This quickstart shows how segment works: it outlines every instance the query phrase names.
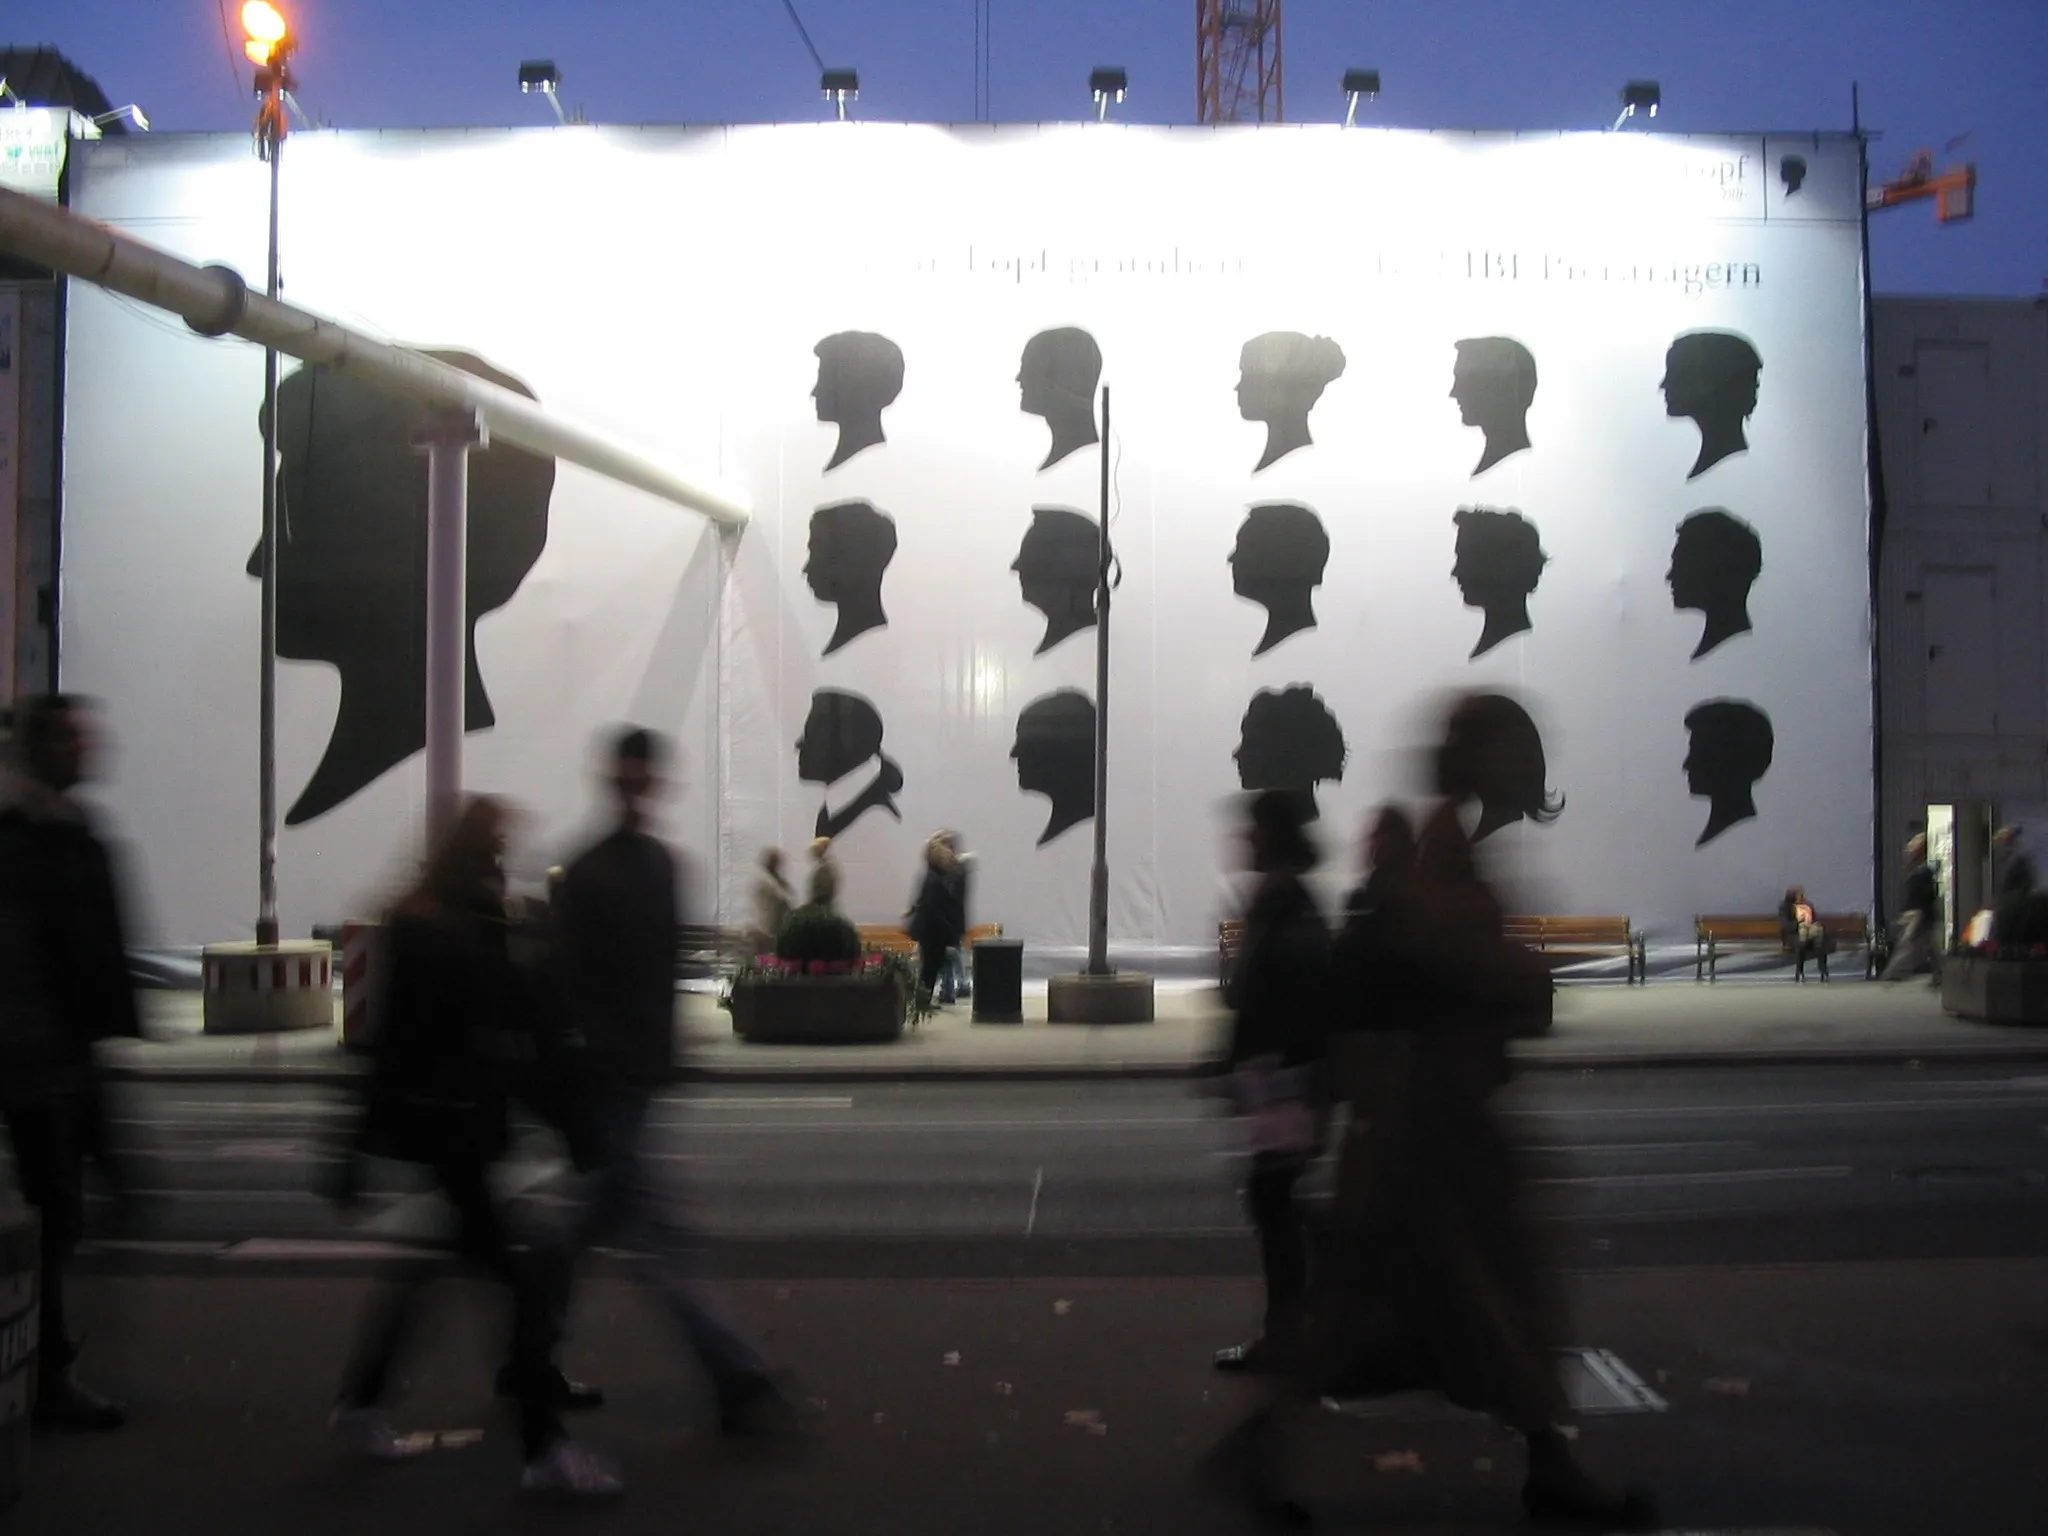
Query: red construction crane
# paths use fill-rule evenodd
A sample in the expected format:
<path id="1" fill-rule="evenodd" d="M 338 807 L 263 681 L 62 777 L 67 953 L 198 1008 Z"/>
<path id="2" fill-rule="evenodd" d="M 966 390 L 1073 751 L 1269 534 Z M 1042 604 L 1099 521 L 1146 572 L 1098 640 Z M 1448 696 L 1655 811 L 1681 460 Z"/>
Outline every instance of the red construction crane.
<path id="1" fill-rule="evenodd" d="M 1868 188 L 1867 204 L 1870 211 L 1881 211 L 1907 202 L 1934 197 L 1938 222 L 1945 223 L 1964 221 L 1973 216 L 1977 174 L 1974 162 L 1952 165 L 1936 172 L 1934 152 L 1921 148 L 1898 176 Z M 1945 145 L 1944 155 L 1959 147 L 1970 136 L 1966 134 Z"/>
<path id="2" fill-rule="evenodd" d="M 1282 65 L 1282 0 L 1196 0 L 1198 121 L 1202 123 L 1284 122 L 1284 81 Z"/>

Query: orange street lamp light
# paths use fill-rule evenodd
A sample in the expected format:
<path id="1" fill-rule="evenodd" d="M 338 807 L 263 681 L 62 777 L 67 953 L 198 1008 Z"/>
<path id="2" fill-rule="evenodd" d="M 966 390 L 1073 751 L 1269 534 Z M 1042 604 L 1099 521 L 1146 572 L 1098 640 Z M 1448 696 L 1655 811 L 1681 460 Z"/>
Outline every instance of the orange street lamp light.
<path id="1" fill-rule="evenodd" d="M 289 35 L 289 28 L 281 12 L 268 0 L 248 0 L 241 10 L 241 21 L 245 36 L 245 53 L 252 62 L 260 66 L 269 65 Z"/>

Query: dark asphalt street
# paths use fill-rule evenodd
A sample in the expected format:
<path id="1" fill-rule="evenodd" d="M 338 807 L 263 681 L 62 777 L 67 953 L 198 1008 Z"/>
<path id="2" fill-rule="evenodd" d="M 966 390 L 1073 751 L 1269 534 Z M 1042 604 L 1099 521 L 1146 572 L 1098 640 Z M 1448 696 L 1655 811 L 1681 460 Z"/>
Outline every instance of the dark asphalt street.
<path id="1" fill-rule="evenodd" d="M 660 1150 L 680 1163 L 731 1274 L 1225 1274 L 1250 1272 L 1228 1122 L 1188 1083 L 1074 1083 L 702 1088 L 665 1098 L 658 1111 Z M 2048 1076 L 2019 1069 L 1781 1068 L 1534 1075 L 1509 1088 L 1502 1101 L 1526 1146 L 1561 1261 L 1572 1266 L 2048 1255 Z M 149 1193 L 139 1221 L 110 1236 L 125 1261 L 205 1256 L 229 1246 L 243 1262 L 346 1263 L 353 1243 L 412 1239 L 436 1231 L 437 1204 L 409 1193 L 403 1169 L 381 1169 L 367 1213 L 346 1221 L 310 1190 L 348 1118 L 348 1105 L 329 1089 L 122 1083 L 114 1117 L 135 1148 L 136 1181 Z M 538 1217 L 575 1199 L 575 1185 L 545 1136 L 531 1138 L 508 1173 Z"/>

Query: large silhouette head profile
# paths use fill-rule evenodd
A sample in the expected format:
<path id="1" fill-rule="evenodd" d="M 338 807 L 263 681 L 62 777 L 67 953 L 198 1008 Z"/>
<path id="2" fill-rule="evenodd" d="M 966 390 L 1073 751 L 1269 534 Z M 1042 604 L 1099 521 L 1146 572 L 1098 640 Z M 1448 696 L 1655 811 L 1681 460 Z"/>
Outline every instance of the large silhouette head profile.
<path id="1" fill-rule="evenodd" d="M 1469 656 L 1476 658 L 1513 635 L 1532 628 L 1527 606 L 1549 558 L 1541 548 L 1538 529 L 1517 511 L 1462 507 L 1453 515 L 1457 530 L 1452 577 L 1459 587 L 1466 605 L 1484 610 L 1482 632 Z"/>
<path id="2" fill-rule="evenodd" d="M 1674 609 L 1702 611 L 1705 619 L 1702 635 L 1691 658 L 1696 660 L 1729 639 L 1752 628 L 1747 606 L 1750 590 L 1761 569 L 1761 543 L 1753 527 L 1721 508 L 1706 508 L 1691 514 L 1679 523 L 1667 578 Z"/>
<path id="3" fill-rule="evenodd" d="M 1020 388 L 1020 411 L 1044 418 L 1051 432 L 1051 443 L 1039 470 L 1048 469 L 1076 451 L 1099 441 L 1094 416 L 1094 400 L 1102 369 L 1101 351 L 1091 333 L 1073 326 L 1040 331 L 1026 343 L 1016 381 Z"/>
<path id="4" fill-rule="evenodd" d="M 1346 743 L 1336 718 L 1308 685 L 1294 685 L 1281 690 L 1262 690 L 1253 697 L 1242 721 L 1240 743 L 1234 754 L 1242 789 L 1249 791 L 1276 789 L 1299 794 L 1311 819 L 1320 814 L 1314 798 L 1317 783 L 1342 780 L 1347 757 Z"/>
<path id="5" fill-rule="evenodd" d="M 1668 349 L 1661 387 L 1665 395 L 1667 416 L 1692 418 L 1701 432 L 1701 448 L 1687 479 L 1694 478 L 1723 459 L 1748 448 L 1743 424 L 1756 409 L 1762 360 L 1749 340 L 1733 332 L 1705 330 L 1680 334 Z"/>
<path id="6" fill-rule="evenodd" d="M 1476 693 L 1459 698 L 1447 717 L 1444 739 L 1436 754 L 1437 788 L 1447 799 L 1460 804 L 1476 799 L 1481 811 L 1471 836 L 1475 843 L 1500 828 L 1525 819 L 1544 826 L 1558 819 L 1565 799 L 1548 791 L 1545 752 L 1535 723 L 1519 703 L 1503 694 Z"/>
<path id="7" fill-rule="evenodd" d="M 1753 787 L 1772 765 L 1775 738 L 1769 718 L 1752 703 L 1720 698 L 1697 705 L 1684 718 L 1691 738 L 1684 766 L 1690 795 L 1710 800 L 1709 817 L 1695 845 L 1705 845 L 1737 822 L 1756 817 Z"/>
<path id="8" fill-rule="evenodd" d="M 1050 803 L 1048 822 L 1037 841 L 1041 847 L 1076 824 L 1095 816 L 1095 760 L 1096 712 L 1093 700 L 1076 689 L 1061 689 L 1034 700 L 1021 711 L 1011 757 L 1015 761 L 1020 791 L 1048 796 Z"/>
<path id="9" fill-rule="evenodd" d="M 1537 371 L 1533 356 L 1522 343 L 1503 336 L 1464 339 L 1455 343 L 1456 356 L 1450 397 L 1458 403 L 1464 425 L 1481 428 L 1485 444 L 1472 472 L 1474 477 L 1511 455 L 1531 447 L 1525 420 L 1537 389 Z"/>
<path id="10" fill-rule="evenodd" d="M 814 835 L 821 838 L 836 838 L 869 810 L 880 809 L 901 821 L 901 813 L 892 796 L 905 785 L 900 767 L 883 752 L 883 723 L 872 702 L 859 695 L 835 689 L 816 689 L 797 747 L 799 779 L 829 787 L 815 822 Z"/>
<path id="11" fill-rule="evenodd" d="M 1306 506 L 1290 503 L 1265 503 L 1250 507 L 1229 559 L 1235 594 L 1267 608 L 1267 626 L 1253 654 L 1263 654 L 1294 633 L 1317 627 L 1312 604 L 1313 589 L 1322 582 L 1330 548 L 1328 536 L 1318 515 Z"/>
<path id="12" fill-rule="evenodd" d="M 1327 337 L 1312 337 L 1296 332 L 1268 332 L 1243 344 L 1237 395 L 1241 415 L 1245 420 L 1265 423 L 1268 428 L 1266 447 L 1254 471 L 1262 470 L 1289 453 L 1312 442 L 1307 417 L 1327 386 L 1344 373 L 1345 356 L 1336 342 Z"/>
<path id="13" fill-rule="evenodd" d="M 838 605 L 838 623 L 822 654 L 830 655 L 861 634 L 889 623 L 881 601 L 882 579 L 897 550 L 897 533 L 893 519 L 865 501 L 849 501 L 821 507 L 812 514 L 809 531 L 809 554 L 803 573 L 818 601 Z"/>
<path id="14" fill-rule="evenodd" d="M 825 336 L 813 348 L 819 364 L 817 381 L 812 392 L 818 421 L 837 424 L 840 430 L 834 451 L 824 468 L 829 471 L 866 448 L 885 441 L 880 414 L 898 398 L 905 374 L 902 350 L 888 338 L 873 332 L 847 331 Z"/>
<path id="15" fill-rule="evenodd" d="M 345 374 L 304 367 L 284 378 L 278 389 L 277 655 L 286 659 L 327 663 L 339 673 L 340 695 L 332 734 L 315 772 L 286 814 L 287 825 L 302 825 L 341 804 L 425 745 L 426 460 L 412 442 L 421 420 L 418 408 Z M 479 732 L 496 724 L 477 660 L 474 631 L 479 617 L 507 604 L 546 546 L 554 460 L 499 443 L 469 453 L 464 727 Z M 524 383 L 465 352 L 436 350 L 427 355 L 533 399 Z M 261 544 L 246 565 L 249 576 L 261 576 Z"/>
<path id="16" fill-rule="evenodd" d="M 1045 633 L 1034 654 L 1043 654 L 1069 636 L 1095 625 L 1100 553 L 1099 527 L 1096 521 L 1071 508 L 1048 506 L 1033 508 L 1033 519 L 1023 538 L 1012 568 L 1017 574 L 1024 603 L 1042 612 L 1047 620 Z"/>

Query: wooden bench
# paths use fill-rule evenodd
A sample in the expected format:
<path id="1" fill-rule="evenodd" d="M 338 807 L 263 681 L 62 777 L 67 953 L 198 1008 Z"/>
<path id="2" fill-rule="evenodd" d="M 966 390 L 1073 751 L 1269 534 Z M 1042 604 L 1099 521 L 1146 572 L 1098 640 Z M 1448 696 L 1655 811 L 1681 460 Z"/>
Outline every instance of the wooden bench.
<path id="1" fill-rule="evenodd" d="M 1794 981 L 1804 982 L 1806 952 L 1794 955 L 1786 945 L 1779 917 L 1773 914 L 1705 914 L 1696 916 L 1696 980 L 1715 981 L 1718 958 L 1725 952 L 1769 953 L 1794 962 Z M 1863 951 L 1865 979 L 1875 974 L 1883 957 L 1884 944 L 1865 914 L 1818 914 L 1816 920 L 1825 933 L 1825 942 L 1816 958 L 1821 981 L 1829 981 L 1829 951 Z"/>
<path id="2" fill-rule="evenodd" d="M 890 953 L 910 957 L 917 956 L 917 944 L 901 924 L 861 924 L 858 929 L 863 951 L 871 953 Z M 970 951 L 978 941 L 1001 939 L 1003 930 L 1001 924 L 989 923 L 969 927 L 962 948 Z"/>
<path id="3" fill-rule="evenodd" d="M 682 979 L 702 979 L 722 974 L 743 959 L 749 943 L 748 930 L 728 927 L 684 924 L 677 929 L 676 976 Z"/>
<path id="4" fill-rule="evenodd" d="M 1621 955 L 1627 960 L 1627 984 L 1647 980 L 1645 939 L 1626 916 L 1565 916 L 1543 914 L 1535 915 L 1508 915 L 1504 920 L 1504 937 L 1538 952 L 1553 969 L 1588 958 Z"/>

